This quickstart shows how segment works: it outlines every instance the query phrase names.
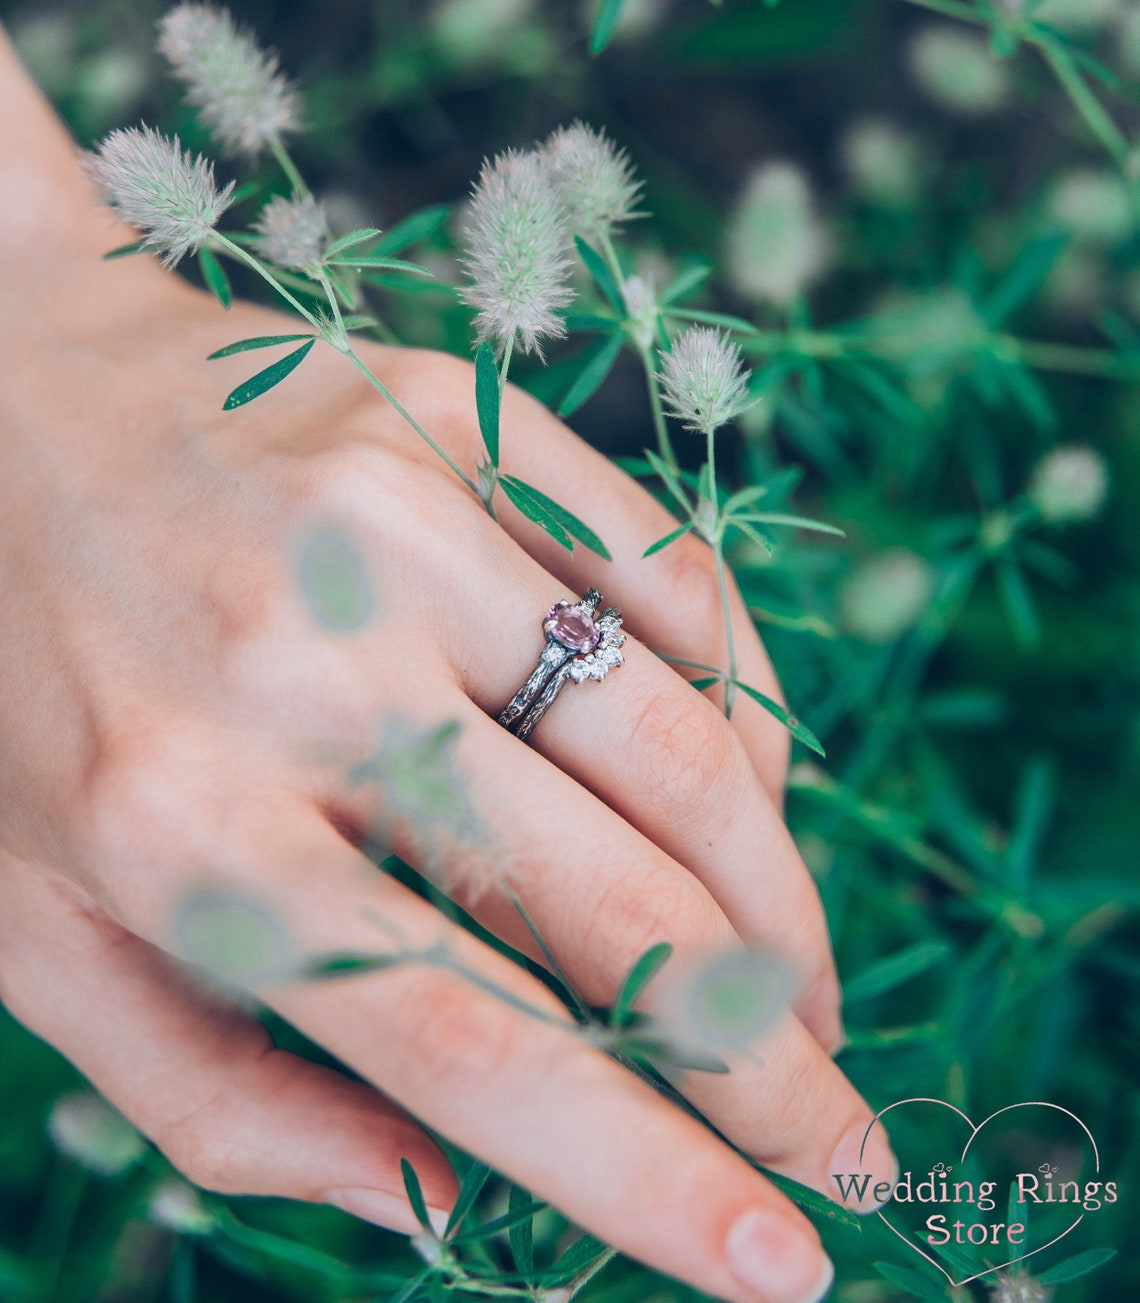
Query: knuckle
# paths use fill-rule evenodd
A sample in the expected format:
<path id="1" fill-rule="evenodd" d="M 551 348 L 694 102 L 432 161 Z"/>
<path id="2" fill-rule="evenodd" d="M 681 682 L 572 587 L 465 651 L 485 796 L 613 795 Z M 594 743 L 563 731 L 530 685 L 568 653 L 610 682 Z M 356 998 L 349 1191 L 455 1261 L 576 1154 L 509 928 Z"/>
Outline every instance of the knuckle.
<path id="1" fill-rule="evenodd" d="M 86 842 L 97 858 L 105 862 L 135 858 L 140 852 L 162 854 L 163 848 L 178 839 L 179 830 L 188 826 L 189 816 L 185 799 L 179 799 L 177 783 L 171 781 L 172 753 L 178 746 L 172 738 L 160 738 L 149 730 L 133 729 L 118 731 L 102 739 L 83 776 L 78 803 Z"/>
<path id="2" fill-rule="evenodd" d="M 602 989 L 589 992 L 590 998 L 605 1003 L 612 1001 L 630 969 L 645 952 L 660 942 L 669 942 L 679 954 L 689 951 L 702 951 L 732 944 L 732 930 L 706 891 L 695 880 L 661 866 L 650 875 L 623 874 L 614 878 L 593 908 L 590 924 L 583 939 L 583 952 L 588 955 L 590 972 L 597 973 Z"/>
<path id="3" fill-rule="evenodd" d="M 690 534 L 682 537 L 659 554 L 658 561 L 662 568 L 671 606 L 681 614 L 687 628 L 719 630 L 721 623 L 721 609 L 715 562 L 711 549 L 706 543 Z"/>
<path id="4" fill-rule="evenodd" d="M 198 1186 L 221 1193 L 245 1193 L 250 1191 L 250 1135 L 240 1116 L 242 1101 L 248 1099 L 247 1088 L 252 1083 L 271 1083 L 285 1061 L 285 1053 L 273 1047 L 267 1032 L 237 1022 L 216 1049 L 219 1056 L 238 1060 L 234 1067 L 215 1080 L 215 1088 L 180 1114 L 160 1121 L 153 1129 L 153 1141 L 179 1171 Z"/>
<path id="5" fill-rule="evenodd" d="M 682 827 L 711 822 L 717 811 L 730 807 L 739 795 L 749 769 L 747 758 L 735 734 L 711 704 L 689 689 L 678 686 L 678 690 L 650 694 L 636 718 L 631 735 L 631 754 L 648 757 L 637 792 L 648 812 Z"/>
<path id="6" fill-rule="evenodd" d="M 218 1130 L 208 1108 L 196 1112 L 189 1118 L 166 1127 L 155 1137 L 155 1143 L 175 1167 L 195 1185 L 215 1192 L 236 1194 L 244 1192 L 242 1152 L 234 1137 Z"/>
<path id="7" fill-rule="evenodd" d="M 401 349 L 396 353 L 386 355 L 375 369 L 400 400 L 450 452 L 466 455 L 476 449 L 481 443 L 474 406 L 470 398 L 474 388 L 474 366 L 470 361 L 433 349 Z M 411 448 L 418 459 L 427 460 L 433 456 L 410 429 L 401 422 L 397 426 L 402 447 Z"/>
<path id="8" fill-rule="evenodd" d="M 825 1079 L 826 1067 L 822 1072 L 819 1064 L 806 1054 L 798 1054 L 782 1064 L 779 1088 L 771 1092 L 768 1119 L 768 1134 L 779 1138 L 778 1152 L 764 1156 L 775 1162 L 791 1159 L 807 1147 L 819 1144 L 818 1118 L 833 1112 Z"/>

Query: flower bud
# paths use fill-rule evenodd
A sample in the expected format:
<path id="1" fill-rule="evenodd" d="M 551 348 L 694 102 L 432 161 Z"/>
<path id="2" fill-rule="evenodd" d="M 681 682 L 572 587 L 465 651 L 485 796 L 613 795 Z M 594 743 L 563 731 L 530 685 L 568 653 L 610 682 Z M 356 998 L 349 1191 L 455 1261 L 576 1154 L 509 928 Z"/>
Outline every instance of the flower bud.
<path id="1" fill-rule="evenodd" d="M 1052 450 L 1035 467 L 1027 491 L 1027 496 L 1045 521 L 1052 523 L 1074 522 L 1091 519 L 1099 513 L 1107 494 L 1109 484 L 1107 467 L 1101 454 L 1090 447 L 1079 445 L 1063 445 Z"/>
<path id="2" fill-rule="evenodd" d="M 924 611 L 933 591 L 933 574 L 929 565 L 922 557 L 902 547 L 886 551 L 862 563 L 848 579 L 842 590 L 842 609 L 845 625 L 854 635 L 872 643 L 890 644 L 915 623 Z"/>
<path id="3" fill-rule="evenodd" d="M 726 238 L 728 269 L 736 287 L 744 294 L 780 305 L 786 305 L 823 275 L 830 260 L 831 236 L 816 214 L 808 181 L 800 169 L 786 162 L 770 162 L 754 171 L 727 225 Z"/>
<path id="4" fill-rule="evenodd" d="M 268 261 L 279 267 L 304 273 L 313 273 L 321 263 L 329 233 L 328 223 L 323 206 L 310 195 L 289 197 L 275 196 L 264 206 L 254 227 L 259 236 L 259 250 Z"/>
<path id="5" fill-rule="evenodd" d="M 84 1090 L 62 1095 L 54 1104 L 48 1119 L 48 1133 L 57 1149 L 95 1174 L 102 1176 L 115 1176 L 131 1167 L 143 1154 L 146 1147 L 144 1139 L 130 1123 L 99 1095 L 92 1091 Z"/>
<path id="6" fill-rule="evenodd" d="M 910 47 L 910 66 L 915 79 L 928 96 L 943 108 L 967 116 L 980 116 L 993 112 L 1002 106 L 1008 94 L 1009 82 L 1007 68 L 991 51 L 982 37 L 971 32 L 942 25 L 932 25 L 919 30 Z"/>

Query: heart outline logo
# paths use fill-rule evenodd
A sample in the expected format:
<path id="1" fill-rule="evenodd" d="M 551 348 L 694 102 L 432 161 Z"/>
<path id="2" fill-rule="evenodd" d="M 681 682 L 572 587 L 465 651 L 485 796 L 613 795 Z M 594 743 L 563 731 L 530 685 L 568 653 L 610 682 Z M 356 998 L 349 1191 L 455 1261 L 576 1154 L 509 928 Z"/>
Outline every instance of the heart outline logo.
<path id="1" fill-rule="evenodd" d="M 916 1097 L 895 1102 L 882 1109 L 873 1117 L 866 1130 L 860 1148 L 859 1159 L 861 1167 L 867 1140 L 873 1127 L 890 1111 L 907 1104 L 920 1103 L 936 1104 L 954 1111 L 972 1131 L 962 1151 L 959 1162 L 964 1162 L 973 1142 L 986 1125 L 995 1118 L 1012 1110 L 1028 1107 L 1045 1107 L 1063 1113 L 1077 1123 L 1087 1137 L 1092 1148 L 1096 1174 L 1100 1172 L 1099 1151 L 1092 1133 L 1082 1119 L 1069 1110 L 1046 1101 L 1024 1101 L 998 1109 L 976 1126 L 968 1115 L 947 1101 L 931 1097 Z M 1066 1229 L 1045 1244 L 1028 1249 L 1025 1253 L 960 1280 L 954 1280 L 939 1261 L 923 1250 L 890 1222 L 881 1209 L 876 1209 L 877 1214 L 885 1226 L 911 1249 L 929 1262 L 956 1288 L 1022 1261 L 1059 1242 L 1078 1226 L 1085 1216 L 1083 1210 Z"/>

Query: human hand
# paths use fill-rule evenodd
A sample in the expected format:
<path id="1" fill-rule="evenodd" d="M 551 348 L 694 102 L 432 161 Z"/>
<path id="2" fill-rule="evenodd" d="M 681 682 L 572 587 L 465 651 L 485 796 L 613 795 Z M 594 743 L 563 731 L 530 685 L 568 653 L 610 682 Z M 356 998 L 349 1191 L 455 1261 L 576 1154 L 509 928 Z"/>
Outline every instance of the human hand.
<path id="1" fill-rule="evenodd" d="M 671 941 L 680 962 L 748 941 L 783 953 L 803 993 L 753 1057 L 734 1056 L 729 1076 L 691 1074 L 680 1083 L 687 1097 L 742 1151 L 819 1189 L 854 1166 L 870 1111 L 827 1056 L 839 1042 L 838 991 L 819 900 L 779 815 L 787 736 L 760 708 L 741 701 L 732 723 L 653 653 L 723 663 L 716 587 L 703 545 L 687 539 L 647 561 L 643 549 L 671 527 L 667 513 L 524 394 L 508 390 L 503 417 L 503 465 L 599 528 L 615 560 L 567 552 L 506 508 L 500 526 L 330 350 L 315 350 L 302 377 L 233 414 L 219 400 L 248 372 L 248 359 L 201 362 L 222 343 L 288 329 L 279 316 L 240 304 L 229 314 L 148 263 L 99 264 L 98 233 L 41 275 L 27 258 L 2 314 L 7 377 L 0 400 L 10 470 L 0 489 L 0 587 L 15 618 L 1 649 L 0 991 L 11 1010 L 68 1056 L 195 1181 L 219 1190 L 329 1201 L 387 1226 L 415 1229 L 402 1192 L 399 1157 L 412 1161 L 432 1207 L 445 1210 L 455 1191 L 449 1166 L 405 1109 L 625 1251 L 713 1293 L 740 1300 L 814 1298 L 828 1270 L 811 1225 L 737 1154 L 579 1036 L 547 989 L 376 868 L 351 843 L 381 822 L 393 848 L 514 946 L 535 953 L 506 889 L 520 900 L 574 986 L 590 1004 L 609 1004 L 632 963 L 654 942 Z M 357 1071 L 375 1090 L 277 1050 L 239 1005 L 203 989 L 178 962 L 180 910 L 205 887 L 261 903 L 299 954 L 444 947 L 452 966 L 410 964 L 332 984 L 268 978 L 253 984 L 265 1003 Z M 594 583 L 627 615 L 626 665 L 603 684 L 571 688 L 525 747 L 491 720 L 534 664 L 545 607 Z M 472 815 L 462 834 L 409 816 L 378 786 L 349 777 L 398 726 L 422 734 L 453 718 L 460 723 L 454 764 Z M 479 456 L 470 367 L 437 354 L 373 347 L 369 365 L 465 467 Z M 330 527 L 357 549 L 374 598 L 374 617 L 349 631 L 321 625 L 294 579 L 297 549 Z M 775 695 L 773 674 L 739 599 L 734 603 L 741 678 Z M 865 1167 L 889 1179 L 890 1153 L 870 1151 Z"/>

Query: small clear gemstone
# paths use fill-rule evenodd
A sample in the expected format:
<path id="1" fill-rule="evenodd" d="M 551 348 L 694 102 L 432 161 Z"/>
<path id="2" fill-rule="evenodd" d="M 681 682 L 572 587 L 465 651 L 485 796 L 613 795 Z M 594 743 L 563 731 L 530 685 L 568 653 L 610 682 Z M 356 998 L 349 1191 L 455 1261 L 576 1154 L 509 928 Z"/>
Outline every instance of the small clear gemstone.
<path id="1" fill-rule="evenodd" d="M 560 602 L 548 611 L 544 624 L 545 632 L 565 647 L 581 652 L 590 651 L 596 646 L 601 636 L 599 628 L 590 615 L 578 607 Z"/>

